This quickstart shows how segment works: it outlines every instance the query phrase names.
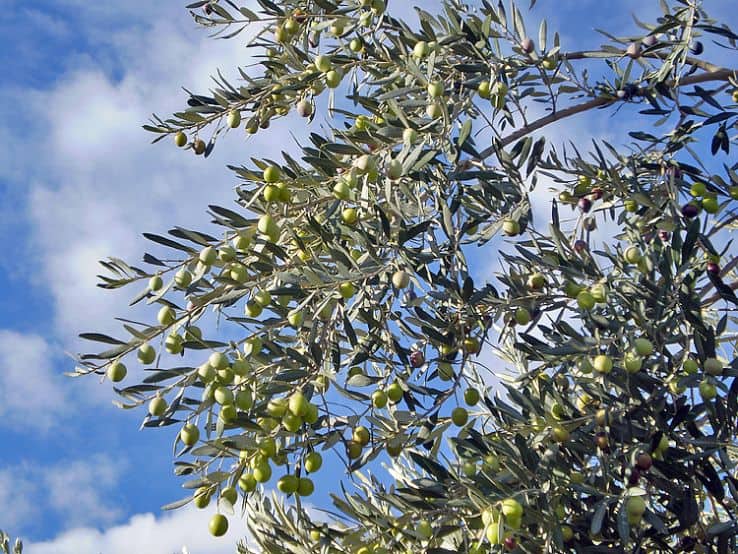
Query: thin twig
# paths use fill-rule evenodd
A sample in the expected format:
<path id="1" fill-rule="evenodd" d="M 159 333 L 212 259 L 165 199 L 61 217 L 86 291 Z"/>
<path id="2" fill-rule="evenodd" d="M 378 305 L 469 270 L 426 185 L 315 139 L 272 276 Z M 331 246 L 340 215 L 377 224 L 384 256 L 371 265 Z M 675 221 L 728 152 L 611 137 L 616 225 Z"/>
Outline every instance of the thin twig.
<path id="1" fill-rule="evenodd" d="M 480 161 L 495 153 L 496 148 L 506 146 L 531 133 L 552 123 L 592 109 L 615 103 L 619 99 L 609 96 L 601 96 L 585 102 L 545 116 L 503 138 L 497 145 L 492 145 L 480 153 Z M 721 68 L 714 71 L 692 75 L 683 79 L 677 86 L 678 87 L 713 81 L 727 81 L 738 73 L 736 69 Z"/>

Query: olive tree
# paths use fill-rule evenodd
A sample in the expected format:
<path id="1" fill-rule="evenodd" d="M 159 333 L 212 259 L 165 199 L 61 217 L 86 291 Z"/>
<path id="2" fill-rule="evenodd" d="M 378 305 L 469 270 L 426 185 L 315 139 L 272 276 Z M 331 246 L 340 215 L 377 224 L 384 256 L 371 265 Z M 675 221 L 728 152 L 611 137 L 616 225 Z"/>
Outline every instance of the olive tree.
<path id="1" fill-rule="evenodd" d="M 661 1 L 662 15 L 629 37 L 592 33 L 590 50 L 574 51 L 543 23 L 533 32 L 516 4 L 446 0 L 430 12 L 417 7 L 417 22 L 395 19 L 383 0 L 256 0 L 203 0 L 187 6 L 196 21 L 221 39 L 237 40 L 249 34 L 254 63 L 233 83 L 218 73 L 213 90 L 189 94 L 186 108 L 168 118 L 154 117 L 146 129 L 192 154 L 207 157 L 220 141 L 253 140 L 284 116 L 307 128 L 300 149 L 230 167 L 238 181 L 234 206 L 208 206 L 216 232 L 176 227 L 166 236 L 146 234 L 167 255 L 146 253 L 138 266 L 113 258 L 103 262 L 102 288 L 137 287 L 135 299 L 154 320 L 143 324 L 124 317 L 123 339 L 90 332 L 81 337 L 111 345 L 79 357 L 78 374 L 107 376 L 127 409 L 144 406 L 146 428 L 176 428 L 175 467 L 189 493 L 171 509 L 191 502 L 214 511 L 209 531 L 218 537 L 245 514 L 243 552 L 618 552 L 728 551 L 736 547 L 738 364 L 735 355 L 735 259 L 730 240 L 738 198 L 738 174 L 728 161 L 738 119 L 736 68 L 706 60 L 706 50 L 734 58 L 738 36 L 727 24 L 712 19 L 698 0 Z M 567 136 L 567 125 L 557 126 L 558 141 L 545 139 L 550 124 L 573 117 L 605 118 L 620 110 L 629 117 L 629 137 L 616 141 Z M 332 489 L 333 507 L 324 516 L 306 505 L 316 483 Z M 319 476 L 322 462 L 346 469 L 342 479 Z M 488 283 L 477 273 L 497 258 L 501 261 Z M 145 366 L 127 378 L 127 367 L 132 364 Z"/>

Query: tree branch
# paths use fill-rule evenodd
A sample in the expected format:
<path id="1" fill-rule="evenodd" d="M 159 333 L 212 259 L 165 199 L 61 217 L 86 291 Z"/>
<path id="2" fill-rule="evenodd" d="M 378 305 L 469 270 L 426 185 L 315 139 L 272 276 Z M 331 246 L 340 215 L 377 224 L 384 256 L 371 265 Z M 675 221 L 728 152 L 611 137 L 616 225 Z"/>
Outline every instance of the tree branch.
<path id="1" fill-rule="evenodd" d="M 620 101 L 616 98 L 608 96 L 600 96 L 583 103 L 552 113 L 529 124 L 501 139 L 498 143 L 487 148 L 479 154 L 481 161 L 494 153 L 496 148 L 506 146 L 552 123 L 595 108 L 602 107 Z M 688 76 L 681 80 L 675 87 L 679 87 L 713 81 L 727 81 L 738 74 L 738 69 L 720 68 L 713 71 Z"/>
<path id="2" fill-rule="evenodd" d="M 601 51 L 576 51 L 578 52 L 564 53 L 559 54 L 559 57 L 569 60 L 577 60 L 593 58 L 597 58 L 602 59 L 602 56 L 596 56 L 592 54 L 601 54 Z M 699 59 L 687 56 L 685 60 L 686 64 L 702 69 L 708 72 L 720 71 L 721 67 Z M 640 54 L 641 58 L 665 60 L 668 54 L 661 52 L 645 52 Z M 625 57 L 627 54 L 625 50 L 618 52 L 612 52 L 612 57 Z"/>

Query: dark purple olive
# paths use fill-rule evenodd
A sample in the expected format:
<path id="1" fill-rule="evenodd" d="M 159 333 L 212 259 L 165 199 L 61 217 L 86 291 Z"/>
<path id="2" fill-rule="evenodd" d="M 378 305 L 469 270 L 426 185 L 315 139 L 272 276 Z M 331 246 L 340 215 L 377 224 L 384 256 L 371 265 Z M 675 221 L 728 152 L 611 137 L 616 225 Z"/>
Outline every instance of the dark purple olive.
<path id="1" fill-rule="evenodd" d="M 692 203 L 688 203 L 683 206 L 681 210 L 682 215 L 686 218 L 690 219 L 696 217 L 699 212 L 699 207 Z"/>
<path id="2" fill-rule="evenodd" d="M 716 263 L 712 262 L 708 262 L 706 265 L 706 269 L 708 273 L 715 275 L 719 275 L 720 271 L 721 271 L 719 265 Z"/>
<path id="3" fill-rule="evenodd" d="M 636 460 L 636 464 L 639 470 L 648 471 L 652 466 L 652 458 L 647 452 L 643 452 L 638 455 Z"/>
<path id="4" fill-rule="evenodd" d="M 587 250 L 587 243 L 583 240 L 576 240 L 574 243 L 573 247 L 576 253 L 581 253 Z"/>
<path id="5" fill-rule="evenodd" d="M 703 43 L 699 41 L 695 41 L 691 46 L 690 48 L 691 52 L 695 55 L 699 55 L 703 53 L 704 49 Z"/>
<path id="6" fill-rule="evenodd" d="M 663 241 L 666 242 L 671 239 L 670 238 L 670 234 L 668 231 L 664 230 L 660 230 L 658 233 L 659 238 Z"/>
<path id="7" fill-rule="evenodd" d="M 583 227 L 588 231 L 594 231 L 597 227 L 597 223 L 595 218 L 591 217 L 588 217 L 584 219 L 583 223 Z"/>
<path id="8" fill-rule="evenodd" d="M 203 9 L 205 14 L 209 15 L 211 14 L 213 10 L 211 5 L 210 4 L 206 4 Z"/>
<path id="9" fill-rule="evenodd" d="M 578 206 L 584 213 L 588 213 L 590 210 L 592 206 L 592 201 L 585 197 L 581 197 L 578 202 Z"/>
<path id="10" fill-rule="evenodd" d="M 424 354 L 420 351 L 415 351 L 410 354 L 409 360 L 412 367 L 417 368 L 421 367 L 425 362 Z"/>
<path id="11" fill-rule="evenodd" d="M 590 194 L 590 198 L 592 201 L 596 201 L 601 199 L 603 195 L 603 191 L 601 188 L 597 187 L 592 189 L 592 193 Z"/>
<path id="12" fill-rule="evenodd" d="M 669 178 L 680 179 L 682 175 L 681 171 L 679 167 L 670 165 L 665 169 L 664 173 L 665 177 Z"/>
<path id="13" fill-rule="evenodd" d="M 529 37 L 526 37 L 522 42 L 521 40 L 520 46 L 523 51 L 529 54 L 529 53 L 533 52 L 534 48 L 534 44 L 533 40 Z"/>
<path id="14" fill-rule="evenodd" d="M 640 57 L 641 53 L 641 48 L 639 43 L 630 43 L 626 50 L 626 54 L 633 59 Z"/>
<path id="15" fill-rule="evenodd" d="M 610 452 L 609 441 L 606 433 L 602 432 L 598 432 L 595 436 L 595 441 L 598 448 L 602 451 L 606 453 Z"/>
<path id="16" fill-rule="evenodd" d="M 637 467 L 633 467 L 630 471 L 628 477 L 628 481 L 630 485 L 636 485 L 639 481 L 641 476 L 641 472 L 640 471 Z"/>

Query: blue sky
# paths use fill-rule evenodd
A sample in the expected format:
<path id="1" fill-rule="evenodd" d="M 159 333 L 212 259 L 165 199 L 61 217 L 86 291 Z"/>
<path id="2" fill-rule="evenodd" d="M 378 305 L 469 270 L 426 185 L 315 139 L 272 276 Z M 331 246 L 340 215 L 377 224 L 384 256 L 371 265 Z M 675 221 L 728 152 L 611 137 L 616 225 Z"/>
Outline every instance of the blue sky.
<path id="1" fill-rule="evenodd" d="M 245 161 L 247 156 L 272 154 L 284 145 L 290 121 L 274 125 L 256 145 L 229 136 L 207 161 L 176 151 L 170 144 L 149 145 L 151 137 L 140 128 L 151 112 L 165 114 L 180 108 L 185 98 L 179 86 L 205 91 L 216 67 L 233 76 L 235 65 L 249 62 L 242 40 L 213 41 L 193 24 L 181 2 L 52 0 L 0 0 L 0 34 L 4 39 L 0 55 L 0 142 L 0 243 L 0 429 L 3 439 L 0 449 L 0 528 L 27 539 L 29 554 L 76 552 L 112 553 L 138 551 L 167 554 L 187 544 L 192 554 L 230 552 L 237 533 L 213 543 L 206 532 L 208 513 L 185 510 L 173 515 L 162 515 L 160 506 L 181 496 L 180 480 L 171 474 L 171 442 L 174 430 L 139 432 L 140 413 L 123 412 L 113 407 L 110 387 L 93 379 L 75 380 L 62 376 L 74 366 L 65 353 L 84 348 L 75 337 L 80 331 L 115 331 L 113 316 L 125 314 L 128 294 L 107 293 L 96 288 L 97 260 L 112 255 L 138 261 L 146 245 L 140 232 L 162 232 L 179 223 L 195 228 L 207 225 L 206 204 L 229 205 L 235 182 L 224 165 Z M 635 9 L 643 20 L 657 11 L 657 2 L 567 0 L 538 3 L 529 32 L 536 37 L 538 17 L 547 17 L 549 31 L 560 30 L 565 48 L 577 49 L 601 44 L 592 27 L 606 28 L 617 34 L 637 33 L 629 15 Z M 572 120 L 553 129 L 554 137 L 618 136 L 623 127 L 603 113 L 593 119 Z M 412 2 L 395 7 L 389 6 L 398 14 Z"/>

